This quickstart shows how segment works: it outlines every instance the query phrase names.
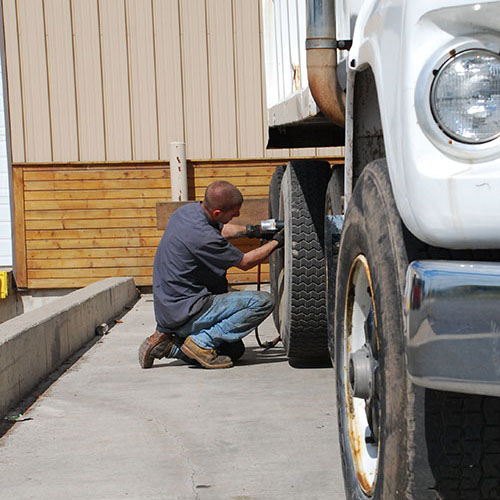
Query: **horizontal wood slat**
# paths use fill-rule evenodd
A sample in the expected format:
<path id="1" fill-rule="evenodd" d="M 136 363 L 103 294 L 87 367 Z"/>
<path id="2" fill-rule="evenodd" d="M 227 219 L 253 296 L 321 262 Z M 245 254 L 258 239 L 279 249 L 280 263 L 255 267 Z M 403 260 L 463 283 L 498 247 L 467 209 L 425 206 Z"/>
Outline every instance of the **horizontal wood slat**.
<path id="1" fill-rule="evenodd" d="M 29 283 L 30 289 L 50 289 L 73 288 L 79 288 L 93 283 L 103 278 L 92 277 L 88 278 L 79 277 L 77 278 L 60 278 L 52 279 L 48 278 L 40 279 L 30 279 Z M 255 274 L 250 273 L 248 274 L 241 274 L 229 280 L 232 284 L 252 284 L 256 283 Z M 134 277 L 135 284 L 138 286 L 151 286 L 151 276 L 137 276 L 129 275 Z M 269 281 L 269 274 L 262 273 L 261 281 L 264 283 Z M 114 276 L 112 273 L 110 277 Z"/>
<path id="2" fill-rule="evenodd" d="M 159 242 L 160 236 L 153 237 L 112 238 L 100 239 L 102 238 L 80 238 L 78 241 L 78 249 L 99 249 L 104 248 L 108 249 L 117 248 L 126 250 L 137 247 L 152 247 L 156 248 Z M 49 249 L 75 249 L 75 242 L 71 239 L 33 239 L 26 242 L 26 250 Z"/>
<path id="3" fill-rule="evenodd" d="M 128 266 L 126 267 L 93 268 L 43 269 L 28 269 L 28 279 L 32 279 L 81 278 L 91 277 L 101 279 L 112 276 L 124 277 L 133 276 L 151 276 L 152 272 L 151 266 L 139 267 L 141 266 Z M 232 273 L 230 269 L 228 273 L 228 278 L 243 277 L 242 271 Z M 254 281 L 254 278 L 249 278 L 248 281 Z"/>
<path id="4" fill-rule="evenodd" d="M 87 199 L 79 200 L 44 200 L 43 207 L 46 212 L 60 209 L 65 211 L 79 209 L 104 209 L 123 208 L 123 201 L 119 198 L 117 199 L 99 199 L 91 200 Z M 146 198 L 144 199 L 127 199 L 127 208 L 151 208 L 155 209 L 158 198 Z M 36 211 L 39 207 L 39 200 L 31 200 L 25 202 L 25 209 L 29 211 Z"/>
<path id="5" fill-rule="evenodd" d="M 104 225 L 107 229 L 124 228 L 128 228 L 132 225 L 145 228 L 156 226 L 156 218 L 136 218 L 118 219 L 111 218 L 107 219 L 87 219 L 65 220 L 26 220 L 26 227 L 27 231 L 34 230 L 45 230 L 86 229 L 103 228 Z"/>
<path id="6" fill-rule="evenodd" d="M 120 218 L 151 218 L 156 217 L 156 212 L 154 208 L 105 208 L 103 209 L 87 209 L 59 210 L 53 210 L 47 209 L 42 212 L 34 211 L 27 211 L 27 215 L 26 220 L 62 220 L 74 220 Z"/>
<path id="7" fill-rule="evenodd" d="M 132 199 L 130 198 L 141 199 L 152 198 L 157 200 L 168 199 L 170 196 L 170 190 L 164 188 L 160 189 L 151 189 L 147 190 L 135 189 L 129 189 L 115 190 L 111 189 L 106 191 L 102 190 L 83 190 L 51 191 L 25 191 L 25 199 L 28 200 L 91 200 L 116 199 Z"/>
<path id="8" fill-rule="evenodd" d="M 26 231 L 26 240 L 48 239 L 61 240 L 98 238 L 107 239 L 134 237 L 148 237 L 157 236 L 159 242 L 162 233 L 155 229 L 146 229 L 131 227 L 127 228 L 117 229 L 100 229 L 62 230 L 44 231 L 40 230 L 34 231 Z M 78 248 L 78 244 L 75 242 L 75 248 Z"/>
<path id="9" fill-rule="evenodd" d="M 72 248 L 68 249 L 27 249 L 27 259 L 33 261 L 46 259 L 52 261 L 55 259 L 63 260 L 64 259 L 80 259 L 84 258 L 93 259 L 107 258 L 144 257 L 154 257 L 156 252 L 156 245 L 151 247 L 129 248 L 80 248 L 76 249 Z"/>

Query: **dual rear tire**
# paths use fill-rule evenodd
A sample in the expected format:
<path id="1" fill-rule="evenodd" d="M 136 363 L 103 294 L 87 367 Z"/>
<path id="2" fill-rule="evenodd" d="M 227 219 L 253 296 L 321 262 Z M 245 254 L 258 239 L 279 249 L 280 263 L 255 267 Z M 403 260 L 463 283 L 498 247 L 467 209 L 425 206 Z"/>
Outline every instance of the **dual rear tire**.
<path id="1" fill-rule="evenodd" d="M 286 168 L 278 167 L 271 181 L 269 199 L 270 217 L 284 221 L 285 233 L 285 243 L 284 248 L 274 253 L 270 262 L 271 288 L 275 301 L 274 321 L 282 339 L 287 356 L 293 360 L 320 360 L 328 359 L 328 352 L 326 326 L 324 236 L 324 200 L 330 174 L 330 167 L 328 162 L 305 160 L 289 162 Z"/>

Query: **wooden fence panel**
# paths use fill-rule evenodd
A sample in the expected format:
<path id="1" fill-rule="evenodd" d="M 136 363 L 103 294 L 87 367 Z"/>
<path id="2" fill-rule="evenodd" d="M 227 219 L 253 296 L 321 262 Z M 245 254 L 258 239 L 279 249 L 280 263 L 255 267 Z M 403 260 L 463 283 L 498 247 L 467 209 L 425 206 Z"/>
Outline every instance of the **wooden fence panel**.
<path id="1" fill-rule="evenodd" d="M 139 286 L 151 285 L 153 258 L 163 231 L 157 229 L 156 203 L 170 200 L 170 180 L 168 164 L 158 162 L 154 164 L 137 164 L 87 165 L 19 165 L 14 168 L 14 184 L 16 211 L 16 264 L 18 285 L 32 289 L 80 287 L 100 279 L 113 276 L 133 276 Z M 217 179 L 229 180 L 239 187 L 246 198 L 267 198 L 270 179 L 276 165 L 284 162 L 280 160 L 253 160 L 243 164 L 235 160 L 229 161 L 190 163 L 188 181 L 192 199 L 202 200 L 207 185 Z M 244 272 L 233 267 L 227 275 L 231 283 L 256 283 L 257 269 Z M 244 252 L 256 247 L 258 241 L 243 239 L 233 241 Z M 269 281 L 268 264 L 262 266 L 262 281 Z"/>

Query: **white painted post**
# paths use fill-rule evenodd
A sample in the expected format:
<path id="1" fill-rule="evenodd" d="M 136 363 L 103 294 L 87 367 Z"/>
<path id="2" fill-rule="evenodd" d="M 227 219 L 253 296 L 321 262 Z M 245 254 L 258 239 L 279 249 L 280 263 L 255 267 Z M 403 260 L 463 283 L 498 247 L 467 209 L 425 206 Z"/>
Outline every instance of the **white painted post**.
<path id="1" fill-rule="evenodd" d="M 171 201 L 188 201 L 188 194 L 187 171 L 185 149 L 185 143 L 181 142 L 170 142 L 170 166 L 171 188 Z"/>

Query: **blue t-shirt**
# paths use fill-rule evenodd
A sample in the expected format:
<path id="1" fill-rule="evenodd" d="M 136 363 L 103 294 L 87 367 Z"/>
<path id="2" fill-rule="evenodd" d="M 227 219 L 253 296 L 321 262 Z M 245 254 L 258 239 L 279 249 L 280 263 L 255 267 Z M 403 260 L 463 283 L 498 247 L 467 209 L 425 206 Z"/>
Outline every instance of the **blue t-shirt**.
<path id="1" fill-rule="evenodd" d="M 227 293 L 227 285 L 226 272 L 228 268 L 239 263 L 244 254 L 221 235 L 222 225 L 211 222 L 200 203 L 185 204 L 172 214 L 156 252 L 153 269 L 154 310 L 157 323 L 163 328 L 172 329 L 183 324 L 204 308 L 212 294 Z"/>

